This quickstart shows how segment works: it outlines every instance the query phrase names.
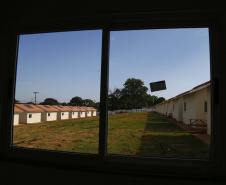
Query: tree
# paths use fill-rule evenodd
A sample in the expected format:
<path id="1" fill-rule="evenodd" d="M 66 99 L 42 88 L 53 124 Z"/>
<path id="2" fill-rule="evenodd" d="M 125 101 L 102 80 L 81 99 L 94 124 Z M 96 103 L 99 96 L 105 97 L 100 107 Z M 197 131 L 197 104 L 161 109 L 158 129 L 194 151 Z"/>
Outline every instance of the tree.
<path id="1" fill-rule="evenodd" d="M 20 101 L 15 99 L 14 102 L 15 104 L 19 104 L 20 102 Z"/>
<path id="2" fill-rule="evenodd" d="M 41 102 L 40 105 L 59 105 L 60 104 L 56 99 L 52 98 L 47 98 L 43 101 L 45 102 Z"/>
<path id="3" fill-rule="evenodd" d="M 26 103 L 24 104 L 33 104 L 34 106 L 34 102 L 28 102 Z"/>
<path id="4" fill-rule="evenodd" d="M 97 109 L 99 111 L 100 102 L 96 102 L 93 106 L 93 108 Z"/>
<path id="5" fill-rule="evenodd" d="M 72 106 L 82 106 L 82 98 L 77 96 L 75 97 L 74 97 L 70 100 L 69 104 Z"/>
<path id="6" fill-rule="evenodd" d="M 61 105 L 65 106 L 69 105 L 65 102 L 61 103 Z"/>
<path id="7" fill-rule="evenodd" d="M 119 109 L 123 107 L 123 100 L 121 99 L 122 95 L 122 93 L 120 89 L 116 88 L 112 91 L 113 90 L 109 90 L 108 99 L 108 106 L 109 110 L 115 110 Z"/>
<path id="8" fill-rule="evenodd" d="M 82 100 L 82 105 L 84 106 L 93 107 L 95 103 L 93 100 L 89 99 L 86 99 Z"/>
<path id="9" fill-rule="evenodd" d="M 140 79 L 130 78 L 129 79 L 128 78 L 124 84 L 124 88 L 122 90 L 122 98 L 125 102 L 127 110 L 128 109 L 142 108 L 142 106 L 146 106 L 147 102 L 146 101 L 148 88 L 144 86 L 144 83 Z"/>
<path id="10" fill-rule="evenodd" d="M 165 98 L 164 97 L 160 97 L 156 100 L 155 105 L 164 101 L 165 101 Z"/>

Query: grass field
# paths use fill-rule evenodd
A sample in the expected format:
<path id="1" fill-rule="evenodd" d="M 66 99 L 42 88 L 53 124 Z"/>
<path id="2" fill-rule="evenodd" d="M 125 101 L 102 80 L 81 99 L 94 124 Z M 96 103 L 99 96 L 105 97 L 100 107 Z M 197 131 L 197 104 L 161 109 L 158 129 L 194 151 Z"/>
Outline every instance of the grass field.
<path id="1" fill-rule="evenodd" d="M 192 135 L 184 131 L 173 123 L 169 122 L 166 118 L 154 112 L 143 112 L 139 113 L 127 113 L 111 115 L 109 117 L 108 130 L 108 141 L 107 154 L 116 154 L 142 156 L 168 157 L 185 158 L 198 158 L 209 159 L 210 155 L 209 146 L 204 143 Z M 46 122 L 34 124 L 14 126 L 13 142 L 13 146 L 32 148 L 37 148 L 51 150 L 98 154 L 99 130 L 99 117 L 90 117 L 92 118 L 76 119 L 64 121 Z"/>

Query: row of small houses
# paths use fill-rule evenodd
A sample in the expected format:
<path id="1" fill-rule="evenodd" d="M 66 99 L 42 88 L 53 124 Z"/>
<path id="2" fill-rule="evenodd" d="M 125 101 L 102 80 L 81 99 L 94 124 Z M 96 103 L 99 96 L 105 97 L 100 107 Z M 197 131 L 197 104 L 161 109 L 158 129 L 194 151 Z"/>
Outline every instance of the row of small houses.
<path id="1" fill-rule="evenodd" d="M 14 125 L 16 125 L 26 123 L 37 123 L 43 121 L 50 121 L 61 120 L 77 118 L 82 118 L 87 117 L 96 116 L 96 112 L 97 110 L 91 107 L 68 106 L 54 105 L 42 105 L 22 104 L 15 104 L 14 109 Z"/>
<path id="2" fill-rule="evenodd" d="M 190 90 L 180 94 L 172 98 L 160 103 L 156 105 L 155 106 L 155 111 L 165 115 L 171 117 L 180 122 L 181 122 L 195 126 L 195 124 L 200 125 L 206 126 L 207 128 L 207 132 L 210 136 L 211 132 L 211 100 L 210 81 L 204 83 L 197 86 Z"/>

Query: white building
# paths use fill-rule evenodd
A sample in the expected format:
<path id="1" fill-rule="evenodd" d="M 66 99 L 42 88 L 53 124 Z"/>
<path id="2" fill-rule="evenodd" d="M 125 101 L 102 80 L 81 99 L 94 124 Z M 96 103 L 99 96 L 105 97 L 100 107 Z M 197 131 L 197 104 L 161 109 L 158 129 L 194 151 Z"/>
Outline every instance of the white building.
<path id="1" fill-rule="evenodd" d="M 20 109 L 18 107 L 14 106 L 14 114 L 13 125 L 18 125 L 19 123 L 19 119 L 20 113 L 24 112 Z"/>
<path id="2" fill-rule="evenodd" d="M 53 107 L 59 110 L 57 113 L 57 120 L 60 120 L 69 119 L 69 115 L 71 111 L 72 110 L 67 107 L 68 106 L 57 105 L 52 105 Z"/>
<path id="3" fill-rule="evenodd" d="M 41 121 L 53 121 L 57 120 L 57 112 L 58 112 L 60 111 L 52 106 L 48 105 L 36 105 L 44 111 L 41 113 Z"/>
<path id="4" fill-rule="evenodd" d="M 69 112 L 69 118 L 73 118 L 71 119 L 75 118 L 79 118 L 80 110 L 80 109 L 74 106 L 67 106 L 70 110 L 71 108 L 71 112 Z"/>
<path id="5" fill-rule="evenodd" d="M 81 107 L 77 106 L 75 107 L 78 108 L 80 110 L 79 117 L 79 118 L 83 118 L 87 116 L 86 115 L 87 110 Z"/>
<path id="6" fill-rule="evenodd" d="M 21 114 L 20 112 L 19 123 L 25 123 L 29 124 L 32 123 L 36 123 L 41 122 L 41 114 L 43 111 L 42 109 L 32 104 L 15 104 L 15 106 L 24 111 Z"/>

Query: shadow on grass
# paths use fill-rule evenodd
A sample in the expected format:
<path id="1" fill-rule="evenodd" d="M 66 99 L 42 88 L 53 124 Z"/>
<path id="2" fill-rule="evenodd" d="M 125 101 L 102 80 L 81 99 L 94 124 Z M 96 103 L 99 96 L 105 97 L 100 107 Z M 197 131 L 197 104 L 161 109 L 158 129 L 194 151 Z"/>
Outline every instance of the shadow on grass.
<path id="1" fill-rule="evenodd" d="M 147 122 L 145 127 L 144 134 L 141 138 L 141 142 L 138 153 L 135 155 L 140 156 L 163 157 L 174 158 L 183 158 L 204 159 L 210 159 L 210 153 L 209 146 L 204 143 L 192 135 L 184 131 L 175 124 L 170 122 L 163 116 L 159 114 L 151 111 L 148 115 Z"/>

